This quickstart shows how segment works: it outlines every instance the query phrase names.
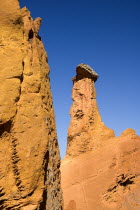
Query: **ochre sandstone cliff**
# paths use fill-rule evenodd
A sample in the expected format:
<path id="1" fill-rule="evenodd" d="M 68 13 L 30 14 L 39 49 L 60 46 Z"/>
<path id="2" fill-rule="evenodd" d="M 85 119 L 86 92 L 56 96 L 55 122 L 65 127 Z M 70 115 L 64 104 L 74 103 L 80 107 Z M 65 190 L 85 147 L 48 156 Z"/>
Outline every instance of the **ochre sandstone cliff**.
<path id="1" fill-rule="evenodd" d="M 0 91 L 1 95 L 0 100 L 0 209 L 43 210 L 58 210 L 62 209 L 62 196 L 60 184 L 60 157 L 58 148 L 54 113 L 50 88 L 49 73 L 49 68 L 47 60 L 47 56 L 40 37 L 38 34 L 41 22 L 40 18 L 33 20 L 31 17 L 29 12 L 26 8 L 20 9 L 19 6 L 18 0 L 3 0 L 0 5 L 0 85 Z"/>
<path id="2" fill-rule="evenodd" d="M 70 113 L 71 113 L 71 120 L 68 135 L 68 144 L 66 157 L 62 161 L 61 169 L 62 181 L 62 187 L 64 199 L 64 210 L 105 210 L 109 209 L 136 210 L 140 209 L 140 164 L 139 166 L 140 158 L 140 137 L 136 135 L 134 129 L 128 129 L 123 132 L 120 137 L 114 137 L 114 132 L 111 130 L 105 127 L 101 120 L 96 101 L 96 96 L 94 84 L 97 78 L 97 74 L 88 66 L 81 63 L 77 68 L 77 75 L 73 80 L 74 84 L 72 93 L 73 103 Z"/>

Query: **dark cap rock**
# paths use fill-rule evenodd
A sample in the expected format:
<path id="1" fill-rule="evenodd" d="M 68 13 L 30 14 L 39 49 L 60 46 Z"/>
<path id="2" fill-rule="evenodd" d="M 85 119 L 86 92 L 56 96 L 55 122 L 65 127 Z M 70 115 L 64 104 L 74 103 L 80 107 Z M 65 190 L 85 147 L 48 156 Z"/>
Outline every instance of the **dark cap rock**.
<path id="1" fill-rule="evenodd" d="M 88 65 L 82 63 L 80 64 L 76 67 L 76 72 L 78 77 L 82 77 L 82 78 L 86 77 L 90 78 L 94 80 L 94 82 L 98 79 L 99 75 Z"/>

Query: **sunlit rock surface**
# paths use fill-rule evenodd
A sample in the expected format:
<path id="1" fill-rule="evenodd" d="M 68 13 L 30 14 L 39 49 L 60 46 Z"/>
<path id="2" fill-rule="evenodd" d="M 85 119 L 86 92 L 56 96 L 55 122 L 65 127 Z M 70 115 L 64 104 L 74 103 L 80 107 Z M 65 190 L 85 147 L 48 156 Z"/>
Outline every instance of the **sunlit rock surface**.
<path id="1" fill-rule="evenodd" d="M 38 33 L 42 19 L 38 18 L 35 20 L 32 19 L 29 12 L 26 8 L 20 9 L 19 4 L 17 0 L 3 0 L 0 5 L 0 71 L 0 91 L 1 95 L 0 100 L 0 209 L 11 209 L 32 210 L 39 209 L 41 210 L 62 209 L 62 196 L 60 184 L 60 157 L 58 148 L 54 113 L 50 88 L 48 59 L 42 43 L 41 38 Z"/>
<path id="2" fill-rule="evenodd" d="M 86 69 L 81 71 L 77 70 L 77 75 L 73 79 L 74 84 L 73 85 L 72 96 L 73 102 L 70 113 L 71 115 L 71 120 L 68 132 L 68 143 L 66 156 L 62 161 L 61 169 L 62 177 L 62 187 L 64 198 L 64 210 L 101 210 L 116 209 L 129 210 L 133 209 L 138 210 L 140 207 L 140 164 L 139 166 L 140 158 L 140 137 L 136 135 L 135 131 L 132 129 L 127 129 L 122 133 L 120 137 L 114 137 L 114 132 L 105 126 L 101 120 L 101 117 L 98 110 L 96 99 L 96 93 L 94 83 L 98 77 L 94 78 L 92 75 L 97 75 L 96 73 L 92 72 L 91 78 L 89 71 L 86 75 Z M 87 65 L 82 64 L 82 68 Z"/>
<path id="3" fill-rule="evenodd" d="M 76 156 L 82 153 L 84 153 L 91 150 L 96 147 L 99 147 L 100 145 L 105 143 L 105 141 L 114 136 L 114 131 L 106 127 L 102 121 L 99 112 L 96 99 L 95 81 L 97 80 L 98 76 L 98 74 L 87 65 L 83 64 L 79 64 L 76 69 L 77 74 L 75 75 L 77 76 L 72 79 L 73 80 L 73 84 L 72 95 L 73 103 L 70 110 L 71 120 L 68 132 L 68 140 L 67 155 L 72 156 Z"/>

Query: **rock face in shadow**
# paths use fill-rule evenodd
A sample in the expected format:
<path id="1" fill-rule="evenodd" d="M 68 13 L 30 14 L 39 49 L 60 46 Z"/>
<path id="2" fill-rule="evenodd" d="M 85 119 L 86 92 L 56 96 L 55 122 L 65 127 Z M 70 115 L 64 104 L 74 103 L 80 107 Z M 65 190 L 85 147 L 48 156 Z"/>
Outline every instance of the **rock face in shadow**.
<path id="1" fill-rule="evenodd" d="M 60 184 L 60 158 L 55 123 L 55 119 L 50 88 L 49 69 L 47 55 L 38 32 L 40 27 L 41 21 L 40 17 L 34 20 L 31 17 L 29 12 L 26 8 L 20 9 L 19 4 L 17 0 L 6 0 L 1 3 L 0 16 L 0 74 L 0 91 L 1 95 L 0 100 L 0 181 L 0 209 L 9 209 L 34 210 L 38 209 L 42 210 L 49 209 L 62 209 L 62 194 Z"/>
<path id="2" fill-rule="evenodd" d="M 73 102 L 70 113 L 71 113 L 71 120 L 68 135 L 68 142 L 67 155 L 62 161 L 61 167 L 62 181 L 62 187 L 64 198 L 64 210 L 95 210 L 121 209 L 125 210 L 132 209 L 136 210 L 140 208 L 140 168 L 139 164 L 140 158 L 140 137 L 136 135 L 134 129 L 127 129 L 123 131 L 120 137 L 114 137 L 113 131 L 105 127 L 101 120 L 96 101 L 96 99 L 94 83 L 97 78 L 90 78 L 89 71 L 87 75 L 84 69 L 84 73 L 78 70 L 75 78 L 73 79 L 74 83 L 72 94 Z"/>

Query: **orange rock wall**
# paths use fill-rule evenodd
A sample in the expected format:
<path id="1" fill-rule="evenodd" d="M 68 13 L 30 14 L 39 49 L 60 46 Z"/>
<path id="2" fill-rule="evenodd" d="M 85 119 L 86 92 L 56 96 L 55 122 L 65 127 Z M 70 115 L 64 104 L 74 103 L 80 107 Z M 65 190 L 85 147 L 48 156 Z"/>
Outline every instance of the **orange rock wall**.
<path id="1" fill-rule="evenodd" d="M 140 198 L 140 168 L 139 164 L 140 160 L 140 137 L 133 135 L 128 135 L 124 137 L 118 137 L 110 139 L 107 145 L 91 151 L 80 155 L 76 157 L 72 157 L 68 156 L 62 160 L 61 170 L 62 178 L 62 187 L 64 199 L 64 210 L 104 210 L 113 209 L 130 210 L 132 209 L 137 210 L 140 208 L 139 196 Z"/>
<path id="2" fill-rule="evenodd" d="M 50 89 L 49 68 L 46 53 L 40 37 L 38 34 L 41 22 L 40 17 L 33 21 L 28 10 L 24 7 L 21 11 L 17 0 L 12 0 L 10 1 L 6 0 L 1 4 L 1 17 L 0 21 L 1 25 L 0 30 L 0 85 L 1 83 L 0 90 L 1 95 L 0 100 L 0 182 L 0 209 L 10 209 L 33 210 L 38 209 L 42 210 L 47 209 L 62 209 L 62 196 L 60 184 L 60 158 L 56 132 L 54 111 L 53 108 L 52 97 Z"/>

